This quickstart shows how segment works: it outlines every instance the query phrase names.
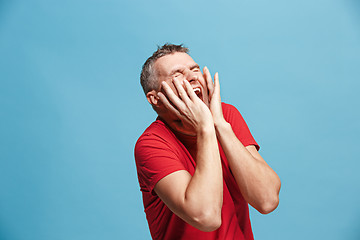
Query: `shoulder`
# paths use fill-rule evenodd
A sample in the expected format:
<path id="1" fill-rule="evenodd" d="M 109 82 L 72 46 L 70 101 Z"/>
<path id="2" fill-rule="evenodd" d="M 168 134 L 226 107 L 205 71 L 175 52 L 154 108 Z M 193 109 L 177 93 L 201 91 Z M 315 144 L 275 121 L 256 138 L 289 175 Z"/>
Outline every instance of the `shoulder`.
<path id="1" fill-rule="evenodd" d="M 162 150 L 165 151 L 176 151 L 175 145 L 177 147 L 177 140 L 173 132 L 160 120 L 157 120 L 151 124 L 138 139 L 135 145 L 134 151 L 135 153 L 135 157 L 137 160 L 139 156 L 143 155 L 147 155 L 156 151 L 158 152 Z"/>
<path id="2" fill-rule="evenodd" d="M 222 109 L 224 118 L 229 122 L 231 122 L 240 118 L 242 120 L 243 120 L 242 116 L 238 109 L 234 106 L 230 104 L 222 102 Z"/>
<path id="3" fill-rule="evenodd" d="M 174 137 L 174 135 L 170 129 L 160 120 L 156 120 L 144 131 L 137 141 L 136 145 L 137 145 L 141 142 L 144 141 L 155 140 L 153 141 L 169 140 L 169 139 Z"/>
<path id="4" fill-rule="evenodd" d="M 259 146 L 256 142 L 251 133 L 248 126 L 243 117 L 237 108 L 230 104 L 224 103 L 222 103 L 222 108 L 224 117 L 227 122 L 229 122 L 234 132 L 237 137 L 242 143 L 244 146 L 253 145 L 259 150 Z"/>
<path id="5" fill-rule="evenodd" d="M 169 174 L 179 170 L 186 170 L 182 163 L 183 159 L 182 151 L 181 147 L 172 131 L 160 120 L 157 120 L 149 126 L 139 138 L 135 145 L 134 154 L 138 177 L 141 190 L 145 192 L 148 192 L 154 195 L 153 189 L 158 181 Z"/>
<path id="6" fill-rule="evenodd" d="M 239 111 L 236 107 L 231 104 L 223 102 L 221 103 L 222 105 L 222 109 L 224 113 L 231 113 L 235 112 L 239 113 Z"/>
<path id="7" fill-rule="evenodd" d="M 226 109 L 230 109 L 235 108 L 233 105 L 223 102 L 221 102 L 223 110 L 225 108 Z"/>

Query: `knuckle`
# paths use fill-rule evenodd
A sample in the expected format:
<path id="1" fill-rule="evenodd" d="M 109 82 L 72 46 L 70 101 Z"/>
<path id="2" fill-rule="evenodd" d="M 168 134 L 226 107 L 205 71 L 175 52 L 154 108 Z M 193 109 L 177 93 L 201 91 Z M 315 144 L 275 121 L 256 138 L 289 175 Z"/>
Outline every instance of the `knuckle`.
<path id="1" fill-rule="evenodd" d="M 191 101 L 187 103 L 188 108 L 194 108 L 194 106 L 193 101 L 192 103 Z"/>
<path id="2" fill-rule="evenodd" d="M 186 112 L 186 108 L 183 106 L 179 106 L 178 109 L 180 112 L 185 113 Z"/>

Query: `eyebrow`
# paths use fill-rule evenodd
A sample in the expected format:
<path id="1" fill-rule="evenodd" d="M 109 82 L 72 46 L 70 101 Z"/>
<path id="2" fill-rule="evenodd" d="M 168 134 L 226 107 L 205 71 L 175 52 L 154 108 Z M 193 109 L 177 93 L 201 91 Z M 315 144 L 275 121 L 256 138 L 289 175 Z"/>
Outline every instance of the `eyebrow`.
<path id="1" fill-rule="evenodd" d="M 196 69 L 194 68 L 199 68 L 200 69 L 199 65 L 197 64 L 195 64 L 191 66 L 190 69 L 191 70 Z"/>
<path id="2" fill-rule="evenodd" d="M 169 75 L 171 76 L 172 75 L 178 72 L 183 72 L 184 70 L 184 68 L 182 67 L 178 68 L 177 68 L 171 71 Z M 195 65 L 190 66 L 190 70 L 192 70 L 196 68 L 197 68 L 201 69 L 200 68 L 198 64 L 193 64 Z"/>

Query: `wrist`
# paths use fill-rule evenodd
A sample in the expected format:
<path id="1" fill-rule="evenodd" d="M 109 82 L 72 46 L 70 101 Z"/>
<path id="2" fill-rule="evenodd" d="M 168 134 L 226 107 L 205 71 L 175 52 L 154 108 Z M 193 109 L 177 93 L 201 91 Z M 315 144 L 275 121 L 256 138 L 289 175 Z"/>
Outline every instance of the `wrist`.
<path id="1" fill-rule="evenodd" d="M 204 124 L 202 124 L 197 130 L 197 136 L 203 135 L 202 136 L 206 135 L 210 135 L 215 133 L 214 123 L 210 122 L 212 123 Z"/>
<path id="2" fill-rule="evenodd" d="M 216 130 L 216 134 L 218 135 L 222 132 L 223 132 L 229 129 L 232 129 L 231 125 L 224 119 L 222 119 L 222 120 L 214 122 L 215 130 Z"/>
<path id="3" fill-rule="evenodd" d="M 224 128 L 230 126 L 230 124 L 222 117 L 223 118 L 214 119 L 214 123 L 215 129 L 220 128 L 218 129 Z"/>

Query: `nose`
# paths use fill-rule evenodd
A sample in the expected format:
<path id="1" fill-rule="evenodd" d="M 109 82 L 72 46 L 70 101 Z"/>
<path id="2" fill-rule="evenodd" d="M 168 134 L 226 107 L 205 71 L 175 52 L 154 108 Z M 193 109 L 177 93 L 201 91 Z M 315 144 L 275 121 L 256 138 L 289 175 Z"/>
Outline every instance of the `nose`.
<path id="1" fill-rule="evenodd" d="M 187 81 L 190 83 L 191 83 L 198 80 L 198 75 L 194 72 L 190 70 L 187 71 L 185 76 Z"/>

